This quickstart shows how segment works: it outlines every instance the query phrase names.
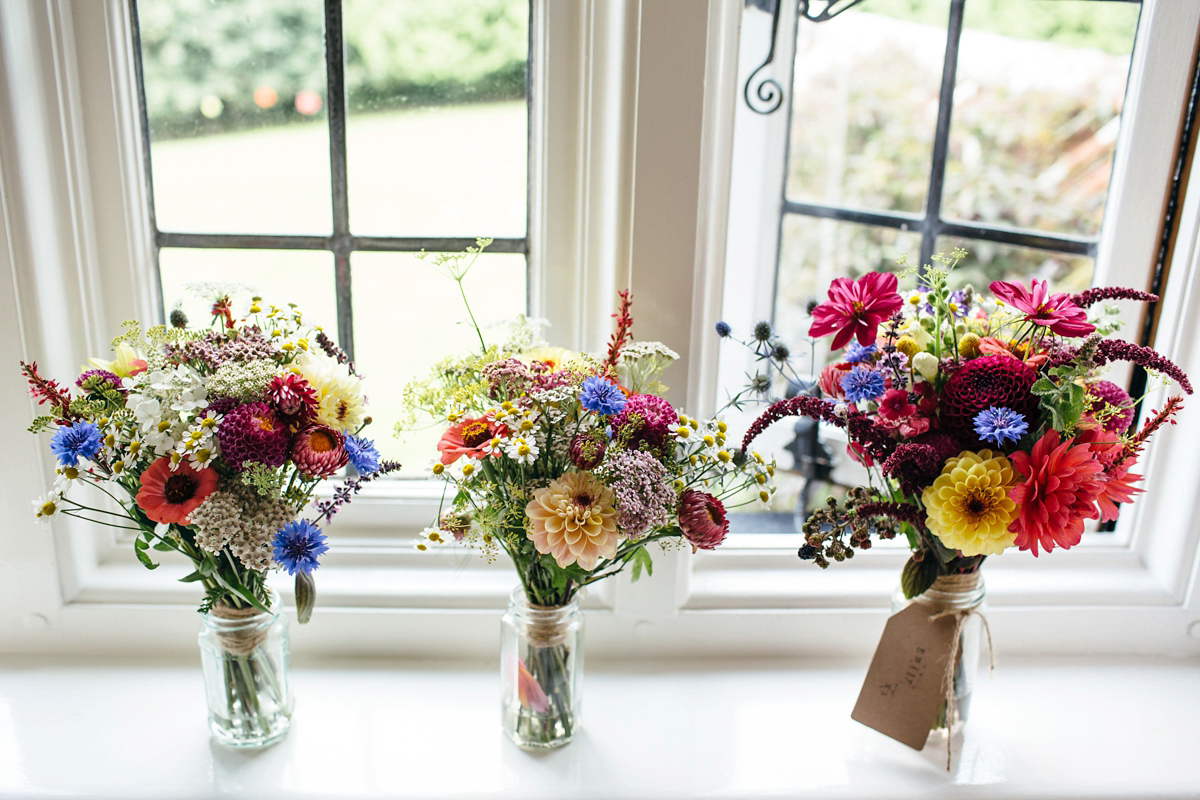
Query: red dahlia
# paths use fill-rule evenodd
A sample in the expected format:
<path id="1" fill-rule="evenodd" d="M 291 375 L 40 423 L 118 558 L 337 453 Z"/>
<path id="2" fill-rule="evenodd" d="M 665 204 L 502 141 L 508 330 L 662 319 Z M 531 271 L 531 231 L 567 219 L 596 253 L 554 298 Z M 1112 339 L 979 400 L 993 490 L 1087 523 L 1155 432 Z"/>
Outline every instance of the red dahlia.
<path id="1" fill-rule="evenodd" d="M 1026 364 L 1010 356 L 986 356 L 965 362 L 945 383 L 939 405 L 939 416 L 943 428 L 970 448 L 981 443 L 974 428 L 974 419 L 981 412 L 992 406 L 1007 407 L 1023 415 L 1033 428 L 1035 422 L 1030 418 L 1036 407 L 1036 398 L 1030 390 L 1036 379 L 1036 371 Z"/>
<path id="2" fill-rule="evenodd" d="M 238 406 L 228 411 L 219 425 L 217 435 L 222 456 L 236 469 L 242 470 L 246 461 L 261 463 L 268 467 L 278 467 L 284 464 L 288 457 L 291 435 L 287 425 L 267 403 L 255 402 Z"/>
<path id="3" fill-rule="evenodd" d="M 313 387 L 300 375 L 293 373 L 273 378 L 266 392 L 266 398 L 284 418 L 296 425 L 305 425 L 315 418 L 318 405 L 317 395 Z"/>

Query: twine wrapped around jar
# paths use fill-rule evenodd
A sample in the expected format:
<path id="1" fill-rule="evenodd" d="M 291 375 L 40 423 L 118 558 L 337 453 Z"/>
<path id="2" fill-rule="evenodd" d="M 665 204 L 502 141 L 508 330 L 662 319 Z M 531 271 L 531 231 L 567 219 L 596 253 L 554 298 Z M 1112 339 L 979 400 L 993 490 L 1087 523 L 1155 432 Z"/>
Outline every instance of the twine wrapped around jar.
<path id="1" fill-rule="evenodd" d="M 215 636 L 224 651 L 235 656 L 246 656 L 255 650 L 267 637 L 270 626 L 247 624 L 241 627 L 230 630 L 215 630 Z M 218 602 L 210 609 L 209 614 L 224 620 L 248 623 L 254 618 L 265 614 L 251 605 L 244 608 L 235 608 L 223 602 Z"/>
<path id="2" fill-rule="evenodd" d="M 532 603 L 526 600 L 527 609 L 532 613 L 524 620 L 525 634 L 529 641 L 541 647 L 552 647 L 563 643 L 566 638 L 566 627 L 561 615 L 569 606 L 543 606 Z"/>

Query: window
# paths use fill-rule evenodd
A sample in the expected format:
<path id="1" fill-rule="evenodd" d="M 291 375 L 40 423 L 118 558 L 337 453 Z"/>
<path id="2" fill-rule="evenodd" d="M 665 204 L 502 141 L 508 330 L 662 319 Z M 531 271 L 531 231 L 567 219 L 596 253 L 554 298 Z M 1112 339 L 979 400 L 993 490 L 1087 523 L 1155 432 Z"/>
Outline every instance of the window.
<path id="1" fill-rule="evenodd" d="M 551 319 L 554 340 L 566 347 L 600 349 L 608 335 L 616 289 L 633 288 L 636 337 L 663 340 L 684 356 L 668 377 L 673 402 L 702 414 L 714 411 L 722 372 L 741 367 L 722 362 L 712 324 L 722 317 L 741 327 L 771 314 L 787 126 L 743 108 L 742 86 L 763 58 L 763 12 L 719 0 L 642 3 L 533 0 L 529 52 L 530 73 L 527 294 L 530 312 Z M 0 4 L 0 262 L 12 278 L 0 292 L 6 358 L 35 357 L 49 373 L 65 374 L 106 345 L 119 321 L 161 313 L 137 100 L 131 7 L 128 0 L 14 0 Z M 838 572 L 806 570 L 776 539 L 761 548 L 749 537 L 715 554 L 666 553 L 656 558 L 654 578 L 630 584 L 614 580 L 590 596 L 589 649 L 609 654 L 837 653 L 867 651 L 874 643 L 903 556 L 877 552 Z M 1198 476 L 1187 445 L 1200 437 L 1200 416 L 1186 413 L 1144 463 L 1155 490 L 1136 506 L 1128 537 L 1033 570 L 995 560 L 992 622 L 1008 651 L 1188 650 L 1187 626 L 1200 615 L 1193 574 L 1199 530 L 1195 529 Z M 405 533 L 430 519 L 435 506 L 417 485 L 398 481 L 388 492 L 361 498 L 338 523 L 338 549 L 322 569 L 320 610 L 294 646 L 309 653 L 491 654 L 497 615 L 514 580 L 506 564 L 487 565 L 475 559 L 432 561 L 406 548 Z M 56 526 L 49 532 L 15 514 L 4 558 L 15 580 L 0 582 L 0 638 L 14 651 L 123 651 L 131 647 L 192 651 L 194 597 L 170 564 L 147 574 L 112 532 Z M 1161 207 L 1191 75 L 1200 7 L 1162 0 L 1144 3 L 1135 51 L 1156 56 L 1133 61 L 1106 215 L 1122 222 L 1102 229 L 1097 247 L 1097 282 L 1130 283 L 1159 244 L 1159 219 L 1143 210 Z M 1193 279 L 1200 252 L 1200 193 L 1182 198 L 1156 347 L 1200 375 L 1194 320 L 1200 316 L 1200 289 Z M 44 446 L 23 436 L 0 468 L 15 510 L 44 489 Z M 259 230 L 161 227 L 170 234 L 314 236 L 321 245 L 284 254 L 324 259 L 316 269 L 334 276 L 332 211 L 325 231 Z M 484 231 L 356 228 L 351 126 L 347 123 L 348 234 L 363 237 L 468 237 Z M 402 254 L 350 252 L 351 302 L 357 310 L 360 257 L 408 258 Z M 12 374 L 5 409 L 13 420 L 31 411 Z M 793 16 L 783 17 L 776 63 L 789 64 Z M 354 314 L 356 348 L 367 341 Z M 1077 633 L 1074 642 L 1062 641 L 1064 625 Z M 381 282 L 398 273 L 380 264 Z"/>

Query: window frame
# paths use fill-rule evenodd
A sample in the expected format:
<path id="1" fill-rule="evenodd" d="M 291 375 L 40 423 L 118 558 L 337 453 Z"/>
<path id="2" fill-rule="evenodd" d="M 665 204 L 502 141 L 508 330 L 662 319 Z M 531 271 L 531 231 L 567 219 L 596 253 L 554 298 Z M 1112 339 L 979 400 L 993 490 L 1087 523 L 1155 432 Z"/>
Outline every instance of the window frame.
<path id="1" fill-rule="evenodd" d="M 718 1 L 540 0 L 530 68 L 544 81 L 531 113 L 530 311 L 550 318 L 556 342 L 571 348 L 599 349 L 607 338 L 615 289 L 633 288 L 638 338 L 663 340 L 684 355 L 668 377 L 671 402 L 699 413 L 713 412 L 721 365 L 713 327 L 746 277 L 726 270 L 726 252 L 736 256 L 731 209 L 741 13 L 738 4 Z M 0 265 L 13 277 L 0 294 L 8 360 L 36 358 L 48 374 L 64 375 L 107 345 L 115 325 L 125 318 L 155 319 L 159 312 L 138 145 L 126 0 L 9 0 L 0 14 Z M 869 652 L 878 636 L 903 554 L 872 553 L 828 573 L 803 568 L 790 549 L 754 549 L 734 544 L 725 552 L 656 554 L 654 578 L 631 584 L 624 577 L 605 582 L 587 597 L 590 651 L 607 656 L 845 655 Z M 1139 530 L 1168 530 L 1170 535 L 1134 535 L 1128 547 L 1077 553 L 1050 564 L 989 563 L 993 627 L 1006 652 L 1198 652 L 1200 644 L 1185 632 L 1200 616 L 1198 565 L 1200 470 L 1183 455 L 1200 436 L 1200 417 L 1185 411 L 1177 427 L 1162 434 L 1143 463 L 1156 491 L 1135 505 Z M 0 533 L 6 554 L 0 568 L 0 651 L 193 653 L 195 592 L 173 580 L 186 570 L 170 562 L 148 574 L 114 532 L 55 521 L 48 531 L 31 521 L 26 500 L 44 492 L 52 465 L 43 441 L 22 435 L 11 458 L 0 464 L 13 523 Z M 395 487 L 362 497 L 337 521 L 338 544 L 319 574 L 320 603 L 312 622 L 292 640 L 302 653 L 491 657 L 498 614 L 515 582 L 509 565 L 454 554 L 421 555 L 406 549 L 405 534 L 430 508 L 419 487 Z M 1199 189 L 1185 197 L 1156 346 L 1186 369 L 1200 376 L 1196 318 L 1200 320 L 1200 194 Z M 14 370 L 2 401 L 10 419 L 24 420 L 35 410 Z M 1178 36 L 1192 46 L 1195 25 Z"/>

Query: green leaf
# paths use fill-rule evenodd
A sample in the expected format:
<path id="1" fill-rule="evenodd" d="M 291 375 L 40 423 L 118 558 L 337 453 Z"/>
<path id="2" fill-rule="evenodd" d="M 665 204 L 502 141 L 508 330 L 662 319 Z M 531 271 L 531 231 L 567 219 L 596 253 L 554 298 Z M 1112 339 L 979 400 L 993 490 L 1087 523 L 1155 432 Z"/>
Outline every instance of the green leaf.
<path id="1" fill-rule="evenodd" d="M 144 545 L 141 547 L 135 547 L 135 553 L 142 564 L 148 569 L 152 570 L 157 568 L 159 564 L 154 562 L 145 551 L 147 549 Z M 135 540 L 135 545 L 141 541 L 139 540 Z"/>
<path id="2" fill-rule="evenodd" d="M 156 550 L 166 552 L 173 552 L 176 548 L 172 545 L 164 541 L 160 541 L 153 544 L 152 547 Z"/>
<path id="3" fill-rule="evenodd" d="M 923 559 L 918 561 L 912 556 L 904 565 L 901 576 L 901 586 L 906 598 L 911 599 L 922 594 L 932 586 L 938 575 L 938 567 L 937 560 L 928 552 Z"/>
<path id="4" fill-rule="evenodd" d="M 1043 376 L 1036 381 L 1031 388 L 1031 392 L 1036 395 L 1043 396 L 1053 394 L 1057 392 L 1058 388 L 1056 384 L 1048 378 Z"/>
<path id="5" fill-rule="evenodd" d="M 180 582 L 195 582 L 201 580 L 204 576 L 198 571 L 193 571 L 193 572 L 184 577 L 179 579 Z"/>
<path id="6" fill-rule="evenodd" d="M 653 567 L 652 558 L 644 546 L 640 546 L 629 553 L 628 560 L 632 561 L 631 581 L 636 582 L 640 578 L 643 567 L 649 577 L 652 575 Z"/>

